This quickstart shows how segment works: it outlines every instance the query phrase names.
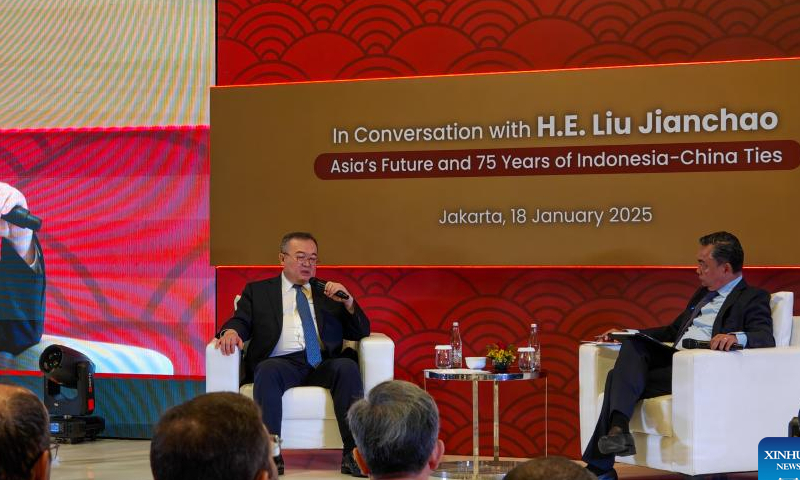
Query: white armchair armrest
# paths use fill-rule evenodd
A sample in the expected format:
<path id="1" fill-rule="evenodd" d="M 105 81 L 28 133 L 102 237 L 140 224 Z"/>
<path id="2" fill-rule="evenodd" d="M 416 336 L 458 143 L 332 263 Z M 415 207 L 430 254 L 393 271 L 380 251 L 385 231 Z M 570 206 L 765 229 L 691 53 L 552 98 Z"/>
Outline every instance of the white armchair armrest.
<path id="1" fill-rule="evenodd" d="M 696 446 L 688 473 L 719 471 L 715 466 L 723 462 L 727 471 L 744 471 L 757 469 L 757 445 L 762 438 L 772 436 L 786 436 L 786 424 L 796 413 L 800 390 L 797 374 L 800 369 L 800 347 L 779 347 L 775 348 L 747 349 L 737 352 L 718 352 L 706 350 L 680 351 L 673 357 L 672 408 L 674 434 L 683 446 Z"/>
<path id="2" fill-rule="evenodd" d="M 394 343 L 387 335 L 380 333 L 372 333 L 370 336 L 363 339 L 359 342 L 359 364 L 362 377 L 365 395 L 375 386 L 380 383 L 394 378 Z"/>
<path id="3" fill-rule="evenodd" d="M 579 407 L 580 417 L 581 451 L 585 449 L 594 430 L 599 414 L 597 403 L 598 396 L 604 391 L 607 374 L 613 367 L 619 352 L 619 346 L 606 346 L 591 344 L 582 344 L 579 349 Z"/>
<path id="4" fill-rule="evenodd" d="M 235 348 L 235 353 L 226 356 L 222 354 L 221 350 L 214 347 L 216 340 L 213 339 L 206 347 L 206 393 L 221 391 L 239 392 L 239 378 L 241 355 L 237 346 Z"/>

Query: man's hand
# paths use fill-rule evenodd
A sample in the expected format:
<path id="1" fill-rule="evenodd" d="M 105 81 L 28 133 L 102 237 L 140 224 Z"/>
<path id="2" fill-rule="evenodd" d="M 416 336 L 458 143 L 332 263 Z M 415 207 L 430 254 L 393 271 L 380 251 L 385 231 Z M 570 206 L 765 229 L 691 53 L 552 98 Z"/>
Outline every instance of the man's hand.
<path id="1" fill-rule="evenodd" d="M 0 237 L 8 239 L 20 257 L 24 259 L 29 265 L 32 264 L 35 258 L 35 252 L 32 240 L 33 236 L 32 230 L 16 226 L 4 220 L 0 219 Z M 10 185 L 0 182 L 0 215 L 4 215 L 10 212 L 12 208 L 19 205 L 27 209 L 27 203 L 25 198 L 21 192 Z"/>
<path id="2" fill-rule="evenodd" d="M 216 340 L 215 347 L 217 349 L 221 349 L 222 354 L 227 356 L 236 352 L 235 347 L 239 347 L 240 351 L 243 347 L 243 342 L 236 331 L 232 329 L 227 329 L 221 337 Z"/>
<path id="3" fill-rule="evenodd" d="M 736 335 L 730 334 L 717 334 L 711 339 L 709 348 L 712 350 L 720 350 L 729 351 L 732 345 L 736 344 L 738 341 Z"/>
<path id="4" fill-rule="evenodd" d="M 610 334 L 614 332 L 622 332 L 627 331 L 624 329 L 612 328 L 595 337 L 595 341 L 600 342 L 610 342 L 615 341 Z"/>
<path id="5" fill-rule="evenodd" d="M 353 314 L 354 310 L 353 303 L 354 305 L 354 300 L 353 296 L 342 284 L 330 281 L 328 281 L 325 286 L 324 291 L 325 295 L 332 299 L 336 301 L 344 304 L 349 313 Z M 350 297 L 346 300 L 334 295 L 337 291 L 341 291 L 347 294 Z"/>

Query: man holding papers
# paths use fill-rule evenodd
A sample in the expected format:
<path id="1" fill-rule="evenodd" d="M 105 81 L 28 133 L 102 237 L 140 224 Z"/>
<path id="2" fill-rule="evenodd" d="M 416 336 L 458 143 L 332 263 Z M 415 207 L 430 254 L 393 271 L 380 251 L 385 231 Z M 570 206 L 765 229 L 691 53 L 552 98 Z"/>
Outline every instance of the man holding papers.
<path id="1" fill-rule="evenodd" d="M 685 310 L 669 325 L 642 330 L 641 332 L 662 342 L 674 343 L 674 349 L 634 334 L 623 340 L 615 366 L 609 373 L 606 382 L 604 399 L 597 425 L 582 457 L 588 468 L 602 480 L 617 479 L 617 474 L 613 468 L 615 456 L 633 455 L 636 450 L 628 424 L 637 400 L 671 393 L 672 354 L 683 345 L 684 340 L 708 341 L 710 349 L 728 351 L 737 344 L 747 348 L 774 347 L 774 342 L 768 292 L 748 285 L 742 278 L 743 250 L 737 238 L 728 232 L 717 232 L 699 238 L 700 247 L 697 254 L 697 272 L 701 285 L 689 301 Z M 610 341 L 612 334 L 623 330 L 612 329 L 599 336 L 604 341 Z"/>

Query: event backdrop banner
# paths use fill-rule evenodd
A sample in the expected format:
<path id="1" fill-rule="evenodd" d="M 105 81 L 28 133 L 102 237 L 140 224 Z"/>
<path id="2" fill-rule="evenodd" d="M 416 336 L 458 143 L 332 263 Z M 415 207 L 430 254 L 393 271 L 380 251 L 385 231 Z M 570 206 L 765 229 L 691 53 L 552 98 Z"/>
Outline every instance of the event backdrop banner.
<path id="1" fill-rule="evenodd" d="M 800 184 L 800 96 L 800 60 L 779 60 L 575 70 L 211 88 L 211 260 L 214 265 L 275 264 L 279 236 L 292 230 L 312 230 L 322 244 L 321 259 L 330 265 L 670 265 L 687 263 L 687 253 L 699 235 L 721 229 L 734 231 L 747 246 L 749 265 L 800 265 L 800 252 L 794 244 L 799 235 L 796 186 Z"/>

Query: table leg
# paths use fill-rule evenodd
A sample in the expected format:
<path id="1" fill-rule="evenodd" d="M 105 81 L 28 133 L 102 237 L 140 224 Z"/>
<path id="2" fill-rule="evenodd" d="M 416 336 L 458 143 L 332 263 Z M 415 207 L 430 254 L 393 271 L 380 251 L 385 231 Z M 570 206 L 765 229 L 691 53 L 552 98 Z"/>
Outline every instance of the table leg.
<path id="1" fill-rule="evenodd" d="M 545 377 L 545 457 L 549 456 L 548 455 L 548 419 L 549 415 L 548 414 L 548 377 Z"/>
<path id="2" fill-rule="evenodd" d="M 473 474 L 476 479 L 479 474 L 479 410 L 478 406 L 479 402 L 478 397 L 478 381 L 473 379 L 472 384 L 473 425 Z"/>
<path id="3" fill-rule="evenodd" d="M 497 381 L 493 381 L 493 446 L 494 460 L 495 462 L 499 461 L 499 384 Z"/>

